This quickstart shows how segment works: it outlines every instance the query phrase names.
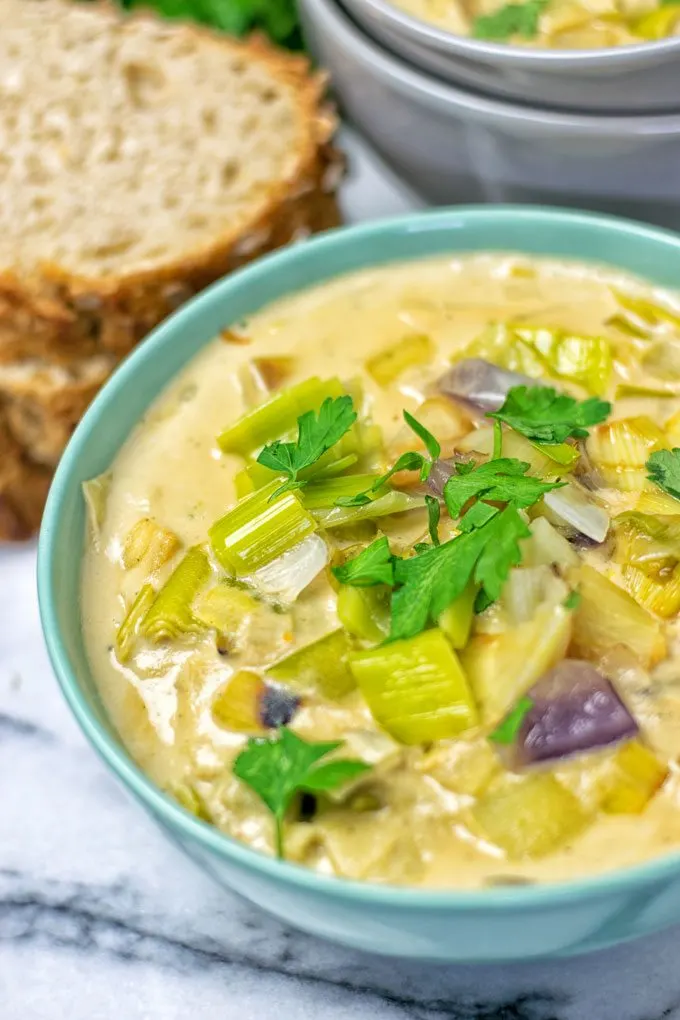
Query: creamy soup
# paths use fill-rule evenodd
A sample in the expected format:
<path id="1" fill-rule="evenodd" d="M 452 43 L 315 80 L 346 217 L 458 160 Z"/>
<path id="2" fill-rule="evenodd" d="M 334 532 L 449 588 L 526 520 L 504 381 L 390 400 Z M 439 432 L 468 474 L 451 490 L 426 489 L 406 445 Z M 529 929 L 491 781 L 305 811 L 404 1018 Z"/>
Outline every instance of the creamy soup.
<path id="1" fill-rule="evenodd" d="M 582 3 L 571 0 L 528 0 L 506 3 L 501 0 L 392 0 L 396 5 L 412 16 L 455 34 L 518 45 L 564 49 L 587 49 L 638 44 L 680 34 L 680 3 L 666 3 L 655 0 L 588 0 Z"/>
<path id="2" fill-rule="evenodd" d="M 680 675 L 677 645 L 680 580 L 680 309 L 677 298 L 605 269 L 501 255 L 435 259 L 362 271 L 284 300 L 227 329 L 194 360 L 145 415 L 107 473 L 84 487 L 91 522 L 83 571 L 82 614 L 87 651 L 102 700 L 129 752 L 158 785 L 200 818 L 263 853 L 276 853 L 327 874 L 375 881 L 453 887 L 570 879 L 640 862 L 680 846 Z"/>

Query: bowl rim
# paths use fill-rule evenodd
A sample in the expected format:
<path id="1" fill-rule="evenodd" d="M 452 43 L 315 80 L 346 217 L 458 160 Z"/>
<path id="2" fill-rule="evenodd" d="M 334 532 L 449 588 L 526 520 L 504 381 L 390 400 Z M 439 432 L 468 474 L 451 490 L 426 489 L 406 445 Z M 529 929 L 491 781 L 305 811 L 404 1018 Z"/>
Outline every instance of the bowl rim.
<path id="1" fill-rule="evenodd" d="M 621 236 L 622 244 L 643 240 L 675 252 L 680 263 L 680 235 L 619 217 L 541 206 L 501 206 L 450 206 L 329 230 L 300 244 L 286 246 L 233 272 L 199 293 L 152 331 L 106 382 L 77 427 L 58 465 L 48 497 L 38 543 L 37 586 L 41 624 L 50 662 L 62 692 L 80 728 L 95 751 L 129 791 L 159 819 L 201 847 L 261 876 L 311 892 L 369 905 L 373 903 L 400 909 L 409 907 L 438 912 L 468 912 L 506 913 L 519 908 L 533 910 L 603 898 L 618 892 L 640 889 L 680 876 L 680 848 L 644 863 L 570 881 L 540 883 L 535 885 L 466 889 L 402 887 L 324 875 L 298 864 L 268 856 L 232 838 L 190 814 L 165 793 L 139 768 L 120 742 L 98 721 L 82 695 L 58 621 L 57 606 L 59 586 L 55 560 L 62 514 L 70 489 L 80 486 L 78 462 L 89 441 L 90 430 L 104 413 L 109 415 L 142 364 L 160 358 L 164 350 L 191 328 L 195 310 L 204 305 L 217 308 L 244 284 L 274 276 L 284 264 L 320 259 L 337 245 L 361 246 L 365 238 L 397 232 L 417 233 L 437 223 L 437 229 L 472 229 L 493 220 L 495 226 L 522 220 L 557 229 L 568 224 Z M 340 269 L 335 278 L 358 269 Z M 133 424 L 121 444 L 129 437 Z"/>
<path id="2" fill-rule="evenodd" d="M 515 126 L 528 129 L 540 129 L 542 136 L 552 135 L 562 140 L 569 137 L 587 137 L 629 139 L 632 135 L 667 138 L 680 133 L 680 111 L 623 113 L 579 112 L 528 105 L 510 98 L 492 97 L 461 87 L 437 77 L 432 73 L 410 64 L 402 57 L 385 49 L 368 35 L 335 0 L 300 0 L 301 13 L 315 23 L 323 19 L 333 26 L 332 40 L 344 35 L 344 44 L 373 75 L 387 82 L 411 101 L 415 95 L 426 97 L 427 101 L 448 116 L 454 112 L 501 129 Z"/>
<path id="3" fill-rule="evenodd" d="M 653 63 L 654 59 L 680 49 L 680 37 L 673 36 L 662 39 L 617 47 L 601 47 L 587 50 L 571 49 L 558 50 L 529 48 L 456 35 L 403 11 L 388 0 L 342 0 L 356 12 L 361 6 L 372 9 L 374 18 L 388 24 L 393 31 L 403 36 L 411 36 L 423 45 L 450 54 L 513 68 L 520 68 L 537 72 L 573 71 L 604 66 L 611 68 L 617 65 L 625 65 L 624 69 L 636 65 Z"/>

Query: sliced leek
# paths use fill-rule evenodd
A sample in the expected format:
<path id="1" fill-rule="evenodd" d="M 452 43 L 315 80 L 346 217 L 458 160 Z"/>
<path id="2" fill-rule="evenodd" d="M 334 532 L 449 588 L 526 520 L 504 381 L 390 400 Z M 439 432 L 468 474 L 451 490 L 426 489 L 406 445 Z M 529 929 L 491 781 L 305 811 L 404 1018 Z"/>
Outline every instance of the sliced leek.
<path id="1" fill-rule="evenodd" d="M 140 630 L 142 635 L 152 641 L 175 640 L 184 634 L 200 632 L 203 628 L 201 623 L 193 616 L 192 603 L 201 590 L 206 586 L 211 576 L 211 569 L 207 554 L 203 548 L 195 546 L 188 550 L 184 557 L 158 593 L 141 623 Z"/>

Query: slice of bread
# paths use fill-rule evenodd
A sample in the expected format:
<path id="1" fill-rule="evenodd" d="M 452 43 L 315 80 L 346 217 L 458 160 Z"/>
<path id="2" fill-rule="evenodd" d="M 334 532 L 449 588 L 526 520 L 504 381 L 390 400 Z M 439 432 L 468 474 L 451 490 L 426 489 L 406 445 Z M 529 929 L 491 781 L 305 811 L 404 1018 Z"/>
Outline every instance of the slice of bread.
<path id="1" fill-rule="evenodd" d="M 306 60 L 275 49 L 260 38 L 240 42 L 193 26 L 161 21 L 148 14 L 122 16 L 112 7 L 59 0 L 0 0 L 0 427 L 0 458 L 28 472 L 27 464 L 53 466 L 78 415 L 108 372 L 150 329 L 197 290 L 263 252 L 339 222 L 335 194 L 341 162 L 329 143 L 336 121 L 324 102 L 324 76 L 310 73 Z M 0 540 L 27 530 L 9 523 L 7 470 L 0 477 Z M 22 509 L 23 522 L 36 518 Z"/>

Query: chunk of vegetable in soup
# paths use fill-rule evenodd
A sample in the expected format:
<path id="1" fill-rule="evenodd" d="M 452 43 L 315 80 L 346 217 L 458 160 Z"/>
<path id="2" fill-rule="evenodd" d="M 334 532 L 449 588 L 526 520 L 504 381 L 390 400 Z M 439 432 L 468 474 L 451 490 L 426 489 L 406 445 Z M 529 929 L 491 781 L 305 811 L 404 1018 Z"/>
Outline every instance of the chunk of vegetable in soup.
<path id="1" fill-rule="evenodd" d="M 375 881 L 457 888 L 513 882 L 566 880 L 640 862 L 680 845 L 680 299 L 602 268 L 510 256 L 476 256 L 377 268 L 342 278 L 269 307 L 209 345 L 148 412 L 105 475 L 85 486 L 90 518 L 83 578 L 83 627 L 92 670 L 111 718 L 139 765 L 187 810 L 259 851 L 279 854 L 327 874 Z"/>
<path id="2" fill-rule="evenodd" d="M 559 49 L 590 49 L 639 44 L 680 34 L 680 4 L 674 0 L 628 0 L 624 3 L 615 3 L 610 0 L 480 0 L 391 0 L 396 5 L 414 17 L 457 35 L 470 36 L 484 40 L 533 47 L 547 47 Z"/>

